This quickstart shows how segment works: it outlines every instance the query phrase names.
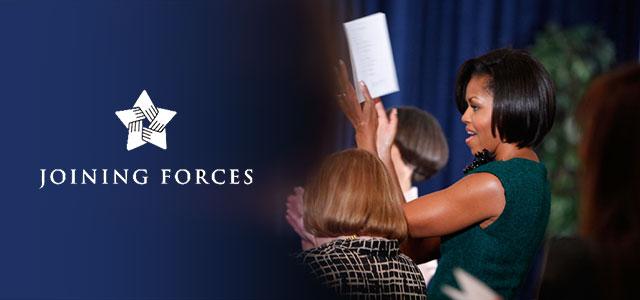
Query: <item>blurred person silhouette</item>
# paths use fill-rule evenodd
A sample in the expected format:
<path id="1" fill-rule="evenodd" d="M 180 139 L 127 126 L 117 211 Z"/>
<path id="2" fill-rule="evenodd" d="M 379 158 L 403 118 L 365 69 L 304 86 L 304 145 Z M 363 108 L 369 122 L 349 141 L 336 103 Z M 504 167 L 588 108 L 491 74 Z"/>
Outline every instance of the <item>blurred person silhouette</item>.
<path id="1" fill-rule="evenodd" d="M 636 279 L 640 271 L 640 179 L 640 123 L 638 119 L 640 112 L 640 64 L 635 63 L 614 70 L 595 79 L 587 90 L 577 110 L 577 119 L 583 131 L 578 154 L 582 163 L 580 209 L 580 236 L 576 238 L 561 238 L 549 240 L 547 261 L 540 291 L 540 299 L 578 298 L 585 299 L 634 299 L 639 294 Z"/>

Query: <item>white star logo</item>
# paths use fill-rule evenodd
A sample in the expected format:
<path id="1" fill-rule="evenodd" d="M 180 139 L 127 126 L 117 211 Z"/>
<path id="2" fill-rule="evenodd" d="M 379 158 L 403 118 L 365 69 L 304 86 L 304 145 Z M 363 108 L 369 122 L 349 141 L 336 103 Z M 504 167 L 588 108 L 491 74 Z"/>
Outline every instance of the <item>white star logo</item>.
<path id="1" fill-rule="evenodd" d="M 127 150 L 129 151 L 141 146 L 148 142 L 162 149 L 167 149 L 166 136 L 166 126 L 176 114 L 177 112 L 161 108 L 156 108 L 146 91 L 144 89 L 134 104 L 132 109 L 117 111 L 115 113 L 116 115 L 128 130 Z M 144 119 L 151 123 L 149 127 L 143 126 Z"/>

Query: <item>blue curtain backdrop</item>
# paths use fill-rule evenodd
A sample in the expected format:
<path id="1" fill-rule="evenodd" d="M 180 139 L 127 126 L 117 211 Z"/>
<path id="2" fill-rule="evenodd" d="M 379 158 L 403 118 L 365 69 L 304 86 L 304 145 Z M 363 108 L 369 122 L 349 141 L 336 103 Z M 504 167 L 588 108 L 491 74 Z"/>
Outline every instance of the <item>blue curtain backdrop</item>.
<path id="1" fill-rule="evenodd" d="M 378 12 L 386 13 L 400 87 L 400 92 L 382 98 L 386 106 L 412 105 L 430 112 L 438 119 L 449 142 L 450 156 L 448 165 L 435 177 L 419 185 L 421 194 L 441 189 L 453 183 L 462 176 L 462 169 L 473 159 L 464 142 L 466 135 L 453 99 L 455 77 L 457 69 L 464 61 L 493 49 L 503 47 L 526 48 L 533 44 L 536 33 L 551 22 L 564 26 L 591 24 L 599 26 L 615 44 L 618 63 L 638 59 L 638 47 L 640 35 L 640 5 L 638 1 L 572 0 L 568 1 L 538 0 L 495 0 L 411 1 L 372 0 L 366 1 L 340 1 L 333 3 L 337 21 L 343 22 Z M 347 125 L 343 127 L 342 146 L 352 145 L 352 135 Z M 343 57 L 347 58 L 346 46 L 343 45 Z"/>

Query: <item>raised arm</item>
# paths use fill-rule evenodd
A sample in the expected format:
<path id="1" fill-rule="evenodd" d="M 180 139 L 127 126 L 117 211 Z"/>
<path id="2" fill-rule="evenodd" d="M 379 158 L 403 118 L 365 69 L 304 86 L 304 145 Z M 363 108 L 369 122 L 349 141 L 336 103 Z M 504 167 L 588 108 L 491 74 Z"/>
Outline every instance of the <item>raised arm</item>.
<path id="1" fill-rule="evenodd" d="M 350 82 L 344 61 L 340 60 L 336 76 L 338 77 L 338 81 L 341 91 L 338 97 L 338 102 L 339 106 L 351 123 L 355 130 L 355 136 L 357 147 L 377 155 L 376 144 L 376 135 L 378 124 L 378 117 L 371 97 L 366 97 L 363 105 L 359 105 L 354 87 Z"/>
<path id="2" fill-rule="evenodd" d="M 499 217 L 505 206 L 505 197 L 502 185 L 498 178 L 488 173 L 477 173 L 466 176 L 448 188 L 423 196 L 403 206 L 410 236 L 414 238 L 434 237 L 449 234 L 479 223 L 485 228 Z"/>
<path id="3" fill-rule="evenodd" d="M 414 238 L 437 237 L 458 231 L 476 223 L 489 224 L 500 215 L 505 205 L 504 191 L 500 182 L 495 176 L 485 173 L 477 173 L 465 177 L 448 188 L 421 197 L 409 203 L 403 203 L 405 215 L 409 229 L 409 236 Z M 366 150 L 378 155 L 385 164 L 390 175 L 398 182 L 390 155 L 397 124 L 397 115 L 393 112 L 388 118 L 381 103 L 374 104 L 365 85 L 361 82 L 361 86 L 365 100 L 364 105 L 359 104 L 352 85 L 349 80 L 345 64 L 340 60 L 338 72 L 338 78 L 342 92 L 339 98 L 340 107 L 351 122 L 356 132 L 356 141 L 358 148 Z"/>
<path id="4" fill-rule="evenodd" d="M 397 129 L 397 110 L 394 108 L 388 117 L 380 99 L 376 99 L 375 104 L 364 81 L 359 83 L 365 100 L 362 105 L 359 104 L 353 86 L 349 80 L 346 66 L 342 60 L 340 60 L 337 72 L 338 81 L 341 89 L 341 93 L 338 98 L 338 102 L 342 110 L 350 121 L 355 129 L 356 141 L 357 147 L 370 152 L 378 156 L 383 162 L 389 174 L 394 180 L 395 184 L 400 188 L 400 186 L 391 157 L 391 147 L 393 143 Z"/>

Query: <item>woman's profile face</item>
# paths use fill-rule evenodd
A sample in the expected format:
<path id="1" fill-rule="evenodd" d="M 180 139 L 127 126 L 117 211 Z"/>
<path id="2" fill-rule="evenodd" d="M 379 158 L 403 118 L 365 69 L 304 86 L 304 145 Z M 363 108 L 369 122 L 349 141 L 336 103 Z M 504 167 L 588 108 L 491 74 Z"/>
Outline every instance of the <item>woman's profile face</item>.
<path id="1" fill-rule="evenodd" d="M 494 152 L 500 142 L 498 131 L 495 137 L 492 135 L 491 124 L 493 105 L 493 95 L 488 89 L 488 85 L 490 77 L 486 76 L 473 76 L 467 85 L 465 99 L 468 106 L 460 120 L 465 124 L 465 129 L 468 135 L 465 142 L 473 154 L 480 152 L 484 149 Z"/>

